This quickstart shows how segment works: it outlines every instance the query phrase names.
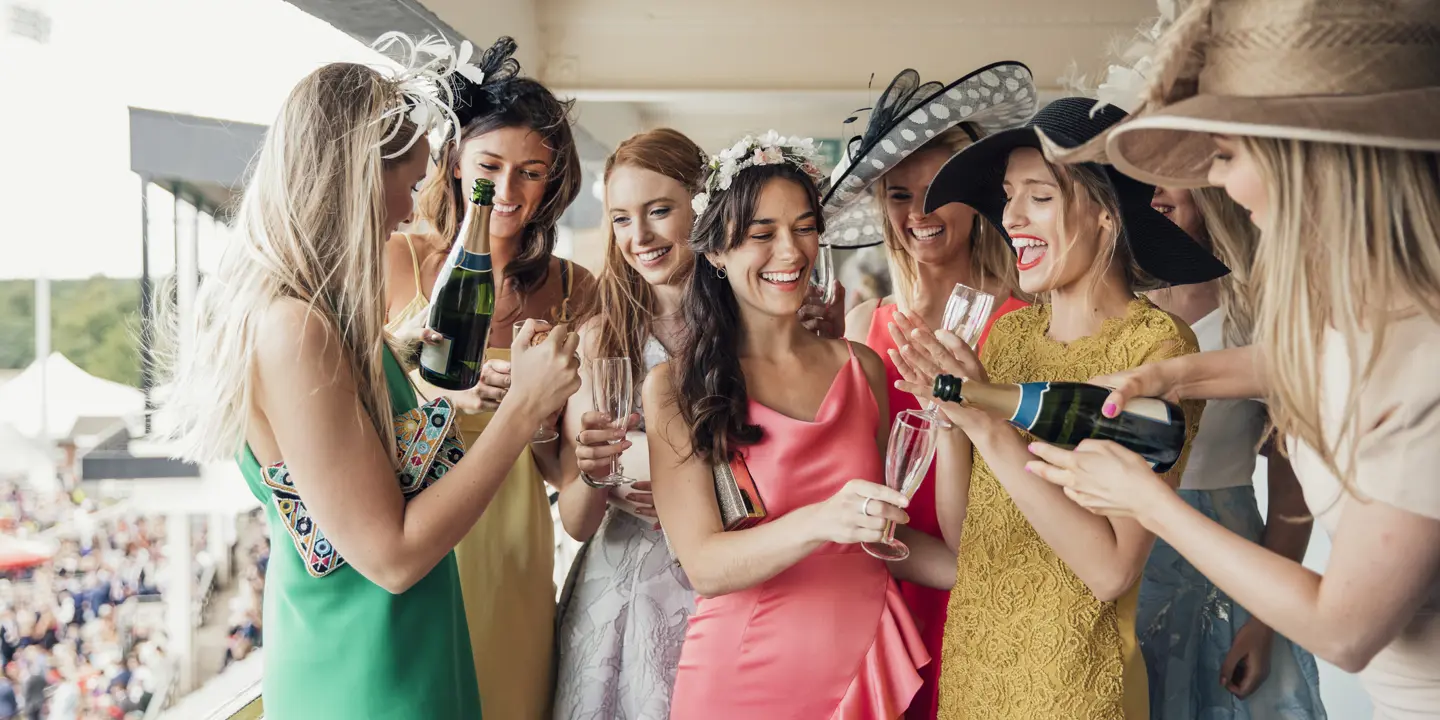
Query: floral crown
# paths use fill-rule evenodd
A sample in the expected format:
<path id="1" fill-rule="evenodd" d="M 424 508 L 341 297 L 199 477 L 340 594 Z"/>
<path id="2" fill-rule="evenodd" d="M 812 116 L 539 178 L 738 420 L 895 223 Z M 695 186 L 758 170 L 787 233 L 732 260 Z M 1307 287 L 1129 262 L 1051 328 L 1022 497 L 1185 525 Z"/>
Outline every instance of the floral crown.
<path id="1" fill-rule="evenodd" d="M 826 180 L 818 165 L 818 151 L 812 138 L 784 137 L 772 130 L 758 138 L 748 135 L 715 156 L 703 157 L 708 172 L 699 193 L 692 198 L 692 208 L 698 218 L 708 207 L 714 195 L 729 189 L 734 178 L 746 168 L 787 163 L 804 172 L 818 185 Z"/>

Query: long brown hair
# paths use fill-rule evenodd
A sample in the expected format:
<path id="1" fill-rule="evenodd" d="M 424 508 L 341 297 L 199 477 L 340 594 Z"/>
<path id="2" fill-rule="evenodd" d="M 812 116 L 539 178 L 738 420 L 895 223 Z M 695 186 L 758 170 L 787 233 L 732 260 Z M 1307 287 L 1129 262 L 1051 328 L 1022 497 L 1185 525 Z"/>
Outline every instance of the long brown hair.
<path id="1" fill-rule="evenodd" d="M 590 314 L 597 323 L 596 346 L 599 357 L 629 357 L 636 370 L 643 373 L 642 356 L 655 311 L 653 289 L 625 259 L 616 242 L 614 228 L 607 220 L 605 261 L 597 279 L 597 302 Z M 637 134 L 622 142 L 606 161 L 603 178 L 607 185 L 615 168 L 628 165 L 660 174 L 680 182 L 690 197 L 698 192 L 705 167 L 701 149 L 685 135 L 673 129 L 662 128 Z M 676 269 L 682 279 L 693 269 L 693 260 Z M 673 210 L 688 216 L 693 213 L 689 203 Z"/>
<path id="2" fill-rule="evenodd" d="M 682 303 L 687 332 L 675 362 L 677 403 L 681 416 L 690 427 L 692 453 L 708 462 L 729 457 L 735 446 L 758 443 L 763 435 L 762 428 L 749 422 L 747 387 L 739 356 L 741 336 L 740 311 L 734 291 L 704 254 L 724 253 L 743 244 L 763 188 L 773 178 L 798 183 L 805 191 L 816 215 L 817 233 L 824 234 L 820 197 L 812 178 L 789 162 L 749 167 L 736 174 L 729 189 L 718 193 L 698 219 L 691 241 L 696 263 Z"/>
<path id="3" fill-rule="evenodd" d="M 581 168 L 569 116 L 574 101 L 562 101 L 537 81 L 529 78 L 511 79 L 511 100 L 491 112 L 480 115 L 466 123 L 456 143 L 447 143 L 439 155 L 434 171 L 428 176 L 419 193 L 417 212 L 442 239 L 454 239 L 463 215 L 465 195 L 455 174 L 460 160 L 460 146 L 469 139 L 503 128 L 522 127 L 537 133 L 554 156 L 546 182 L 544 199 L 523 230 L 520 250 L 506 267 L 505 280 L 519 296 L 519 307 L 523 307 L 525 297 L 536 291 L 545 283 L 557 236 L 556 226 L 561 216 L 578 195 L 581 182 Z"/>

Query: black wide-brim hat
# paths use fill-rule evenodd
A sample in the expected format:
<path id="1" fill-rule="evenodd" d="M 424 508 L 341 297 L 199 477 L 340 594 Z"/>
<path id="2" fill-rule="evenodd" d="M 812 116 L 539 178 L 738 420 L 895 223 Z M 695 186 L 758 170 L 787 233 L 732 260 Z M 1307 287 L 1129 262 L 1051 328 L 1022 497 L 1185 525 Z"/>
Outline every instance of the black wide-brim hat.
<path id="1" fill-rule="evenodd" d="M 930 185 L 924 204 L 927 213 L 953 201 L 972 206 L 1008 238 L 1002 220 L 1006 201 L 1002 184 L 1009 155 L 1015 149 L 1029 147 L 1043 150 L 1044 140 L 1066 149 L 1082 145 L 1126 117 L 1126 113 L 1110 104 L 1093 111 L 1097 101 L 1082 96 L 1058 99 L 1040 110 L 1026 126 L 996 133 L 967 147 L 947 161 Z M 1115 193 L 1121 217 L 1122 237 L 1139 267 L 1159 281 L 1172 286 L 1206 282 L 1229 274 L 1229 269 L 1210 252 L 1193 240 L 1185 231 L 1151 206 L 1156 187 L 1124 175 L 1113 167 L 1089 164 L 1108 181 Z"/>

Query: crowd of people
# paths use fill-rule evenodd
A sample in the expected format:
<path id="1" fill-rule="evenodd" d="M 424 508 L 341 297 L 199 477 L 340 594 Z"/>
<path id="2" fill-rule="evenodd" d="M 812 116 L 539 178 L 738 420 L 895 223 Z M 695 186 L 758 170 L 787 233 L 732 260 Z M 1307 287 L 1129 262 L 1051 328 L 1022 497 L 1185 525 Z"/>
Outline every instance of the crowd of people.
<path id="1" fill-rule="evenodd" d="M 0 483 L 0 521 L 9 530 L 48 534 L 59 539 L 55 555 L 31 567 L 0 573 L 0 719 L 51 720 L 133 720 L 144 716 L 161 685 L 169 681 L 174 669 L 167 660 L 162 611 L 146 611 L 131 601 L 160 600 L 166 564 L 165 526 L 156 518 L 129 512 L 97 514 L 95 504 L 78 492 L 50 493 L 32 491 L 12 481 Z M 225 664 L 243 657 L 260 644 L 260 603 L 268 554 L 268 538 L 255 534 L 253 520 L 238 549 L 240 588 L 231 602 Z M 203 532 L 196 534 L 194 552 L 197 559 L 196 592 L 213 567 Z"/>
<path id="2" fill-rule="evenodd" d="M 122 617 L 121 606 L 132 597 L 159 596 L 158 580 L 164 571 L 164 528 L 152 518 L 134 515 L 98 522 L 89 521 L 92 503 L 63 492 L 45 504 L 32 498 L 49 496 L 11 484 L 4 489 L 14 524 L 38 531 L 60 529 L 57 552 L 47 562 L 6 576 L 5 601 L 0 607 L 0 666 L 4 667 L 10 694 L 0 685 L 0 717 L 51 718 L 138 718 L 156 691 L 164 663 L 163 639 L 157 627 Z M 44 514 L 30 514 L 30 507 L 46 507 Z"/>
<path id="3" fill-rule="evenodd" d="M 1412 720 L 1440 713 L 1440 384 L 1428 359 L 1440 350 L 1439 4 L 1414 0 L 1198 0 L 1169 4 L 1140 61 L 1098 91 L 1042 104 L 1024 62 L 1000 61 L 940 83 L 905 70 L 882 92 L 833 172 L 820 167 L 813 141 L 769 132 L 708 154 L 678 130 L 651 129 L 621 143 L 604 166 L 605 261 L 596 275 L 554 255 L 557 220 L 581 189 L 569 105 L 520 69 L 509 37 L 482 52 L 388 34 L 376 45 L 409 63 L 398 72 L 334 62 L 294 87 L 266 138 L 237 214 L 238 241 L 202 288 L 192 344 L 229 351 L 188 355 L 167 402 L 189 459 L 238 462 L 269 526 L 264 707 L 270 718 L 617 718 L 1075 719 L 1323 718 L 1315 657 L 1360 674 L 1380 719 Z M 939 374 L 974 383 L 1096 382 L 1117 388 L 1102 412 L 1113 419 L 1138 397 L 1163 397 L 1183 406 L 1185 451 L 1165 473 L 1114 442 L 1056 448 L 965 402 L 930 403 Z M 416 362 L 445 363 L 463 344 L 429 326 L 428 302 L 448 261 L 496 278 L 496 300 L 478 384 L 458 392 L 424 384 Z M 843 289 L 809 282 L 825 246 L 883 246 L 889 291 L 845 311 Z M 936 442 L 934 464 L 913 498 L 884 483 L 891 426 L 917 422 Z M 480 178 L 494 182 L 488 257 L 453 247 Z M 963 340 L 944 323 L 957 284 L 992 296 L 994 309 Z M 584 542 L 556 603 L 548 485 L 566 534 Z M 1301 565 L 1310 518 L 1332 535 L 1334 551 L 1323 575 Z M 1269 456 L 1270 513 L 1261 518 L 1251 483 L 1259 453 Z M 891 525 L 909 556 L 885 555 Z M 1015 422 L 1039 400 L 1022 394 Z"/>

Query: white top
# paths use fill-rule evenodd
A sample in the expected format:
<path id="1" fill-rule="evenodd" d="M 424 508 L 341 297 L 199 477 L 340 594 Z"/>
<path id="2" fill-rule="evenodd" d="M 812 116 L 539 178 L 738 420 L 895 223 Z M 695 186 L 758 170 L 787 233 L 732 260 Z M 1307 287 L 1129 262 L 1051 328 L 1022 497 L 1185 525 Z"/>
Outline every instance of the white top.
<path id="1" fill-rule="evenodd" d="M 1214 490 L 1251 484 L 1257 457 L 1257 447 L 1266 427 L 1268 412 L 1264 404 L 1257 400 L 1207 400 L 1180 485 L 1182 490 Z M 1220 350 L 1226 347 L 1223 336 L 1223 314 L 1218 308 L 1197 321 L 1192 327 L 1202 352 Z"/>
<path id="2" fill-rule="evenodd" d="M 1422 316 L 1394 322 L 1387 330 L 1386 341 L 1357 409 L 1360 420 L 1354 485 L 1367 501 L 1384 503 L 1425 517 L 1440 520 L 1440 376 L 1435 359 L 1440 356 L 1440 325 Z M 1376 707 L 1376 719 L 1399 720 L 1435 718 L 1440 706 L 1440 577 L 1433 578 L 1429 598 L 1396 640 L 1372 660 L 1360 676 Z M 1290 440 L 1291 459 L 1310 510 L 1319 525 L 1333 536 L 1347 507 L 1356 502 L 1309 446 Z M 1350 360 L 1343 335 L 1333 330 L 1326 333 L 1321 351 L 1322 428 L 1330 437 L 1337 433 L 1348 393 Z M 1358 347 L 1361 359 L 1369 355 L 1369 340 L 1363 337 Z M 1341 447 L 1342 464 L 1349 453 Z"/>

